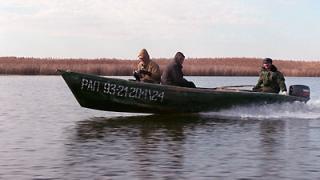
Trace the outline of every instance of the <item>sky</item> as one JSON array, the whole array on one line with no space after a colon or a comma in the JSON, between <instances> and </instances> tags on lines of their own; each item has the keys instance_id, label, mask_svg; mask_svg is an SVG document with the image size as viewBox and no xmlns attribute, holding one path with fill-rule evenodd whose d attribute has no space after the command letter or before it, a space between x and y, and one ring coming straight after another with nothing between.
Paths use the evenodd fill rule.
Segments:
<instances>
[{"instance_id":1,"label":"sky","mask_svg":"<svg viewBox=\"0 0 320 180\"><path fill-rule=\"evenodd\" d=\"M171 58L178 51L182 52L188 57L197 58L220 57L251 57L260 58L269 57L274 59L293 60L320 60L320 1L316 0L0 0L0 56L71 58L107 58L136 59L139 50L143 48L147 49L152 58Z\"/></svg>"}]
</instances>

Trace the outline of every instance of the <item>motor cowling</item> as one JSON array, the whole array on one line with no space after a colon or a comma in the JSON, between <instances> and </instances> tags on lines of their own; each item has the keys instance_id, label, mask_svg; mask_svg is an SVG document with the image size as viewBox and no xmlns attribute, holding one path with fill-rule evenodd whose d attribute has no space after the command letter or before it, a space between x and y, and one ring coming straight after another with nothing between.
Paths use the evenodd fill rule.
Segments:
<instances>
[{"instance_id":1,"label":"motor cowling","mask_svg":"<svg viewBox=\"0 0 320 180\"><path fill-rule=\"evenodd\" d=\"M310 97L310 88L308 86L302 85L291 85L289 88L289 95L294 96L302 97L307 98L309 99Z\"/></svg>"}]
</instances>

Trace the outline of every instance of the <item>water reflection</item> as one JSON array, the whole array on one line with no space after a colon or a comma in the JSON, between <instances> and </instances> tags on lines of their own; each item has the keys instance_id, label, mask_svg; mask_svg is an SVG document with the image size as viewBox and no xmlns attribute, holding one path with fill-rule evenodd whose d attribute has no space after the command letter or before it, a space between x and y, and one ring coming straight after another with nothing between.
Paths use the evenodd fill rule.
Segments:
<instances>
[{"instance_id":1,"label":"water reflection","mask_svg":"<svg viewBox=\"0 0 320 180\"><path fill-rule=\"evenodd\" d=\"M147 116L139 116L119 117L111 118L99 117L95 117L82 121L77 124L77 136L79 139L102 138L106 136L111 135L115 132L120 133L123 135L130 135L129 132L139 136L144 139L156 134L161 130L161 132L165 133L177 140L183 140L183 128L187 126L191 126L198 125L205 122L196 115L151 115Z\"/></svg>"},{"instance_id":2,"label":"water reflection","mask_svg":"<svg viewBox=\"0 0 320 180\"><path fill-rule=\"evenodd\" d=\"M103 117L95 117L78 122L73 135L67 145L67 157L73 162L66 165L67 171L73 171L81 166L81 162L88 162L93 161L95 165L99 164L100 168L105 170L101 176L109 176L125 178L139 177L138 179L164 178L173 179L179 179L186 178L196 172L186 161L190 161L190 156L196 152L191 151L197 148L198 141L207 141L207 143L212 143L210 137L214 141L219 131L223 132L228 129L234 126L240 127L249 124L255 123L257 121L247 121L243 122L235 120L225 119L209 116L204 116L197 114L187 115L160 115L138 116L107 118ZM191 163L199 163L200 160L191 160ZM87 172L91 169L87 164L85 168ZM212 153L206 150L202 153ZM106 162L110 163L110 165L104 164ZM129 177L128 173L133 173ZM221 143L221 139L217 143ZM91 170L94 171L94 166Z\"/></svg>"},{"instance_id":3,"label":"water reflection","mask_svg":"<svg viewBox=\"0 0 320 180\"><path fill-rule=\"evenodd\" d=\"M275 179L279 179L283 178L281 175L286 164L284 153L285 149L284 143L285 131L286 126L285 121L279 120L265 120L260 122L260 148L262 152L261 155L261 161L259 170L262 177L272 177Z\"/></svg>"},{"instance_id":4,"label":"water reflection","mask_svg":"<svg viewBox=\"0 0 320 180\"><path fill-rule=\"evenodd\" d=\"M288 142L294 142L298 140L300 146L306 146L307 139L300 136L291 140L290 134L294 134L297 129L290 129L302 126L289 126L290 120L275 119L271 120L244 119L226 119L209 115L192 114L194 115L160 115L138 116L108 118L102 117L94 117L77 122L65 145L66 151L65 155L67 160L65 165L66 177L79 178L92 178L111 177L117 179L195 179L200 177L207 178L229 178L233 179L242 178L253 178L280 179L284 177L291 177L291 170L287 168L288 162L295 162L295 157L289 156L297 153L299 149L288 149ZM293 164L293 170L304 168L299 164ZM298 122L306 128L307 122ZM301 172L295 171L299 177ZM83 169L87 173L81 174ZM75 175L68 172L77 172Z\"/></svg>"},{"instance_id":5,"label":"water reflection","mask_svg":"<svg viewBox=\"0 0 320 180\"><path fill-rule=\"evenodd\" d=\"M239 121L236 119L225 119L221 117L211 116L206 116L198 114L180 114L174 115L170 115L157 115L135 116L123 116L110 118L104 117L94 117L78 122L76 128L76 136L78 140L84 140L93 138L97 139L116 134L119 135L131 136L133 134L145 139L150 143L151 143L160 139L148 139L163 133L167 136L173 138L170 140L177 141L183 141L185 135L192 133L192 129L210 126L210 129L214 129L215 126L225 126L233 124L237 124L250 123L255 122L250 120L244 121Z\"/></svg>"},{"instance_id":6,"label":"water reflection","mask_svg":"<svg viewBox=\"0 0 320 180\"><path fill-rule=\"evenodd\" d=\"M193 126L200 125L205 122L194 115L188 116L166 116L152 115L150 116L141 116L109 118L93 118L79 123L77 129L77 136L79 141L86 141L89 139L94 139L109 138L126 141L120 148L128 148L130 152L125 152L125 154L131 154L126 157L127 161L134 161L132 166L138 177L142 177L147 179L154 178L154 172L168 166L171 172L167 172L170 177L178 178L182 177L184 157L185 133L185 128L192 128Z\"/></svg>"}]
</instances>

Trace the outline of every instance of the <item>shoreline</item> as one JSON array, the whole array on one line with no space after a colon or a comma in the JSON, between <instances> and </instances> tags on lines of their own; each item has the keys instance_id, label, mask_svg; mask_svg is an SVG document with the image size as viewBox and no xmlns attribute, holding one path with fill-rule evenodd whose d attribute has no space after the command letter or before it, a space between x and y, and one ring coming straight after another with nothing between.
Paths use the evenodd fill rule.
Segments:
<instances>
[{"instance_id":1,"label":"shoreline","mask_svg":"<svg viewBox=\"0 0 320 180\"><path fill-rule=\"evenodd\" d=\"M64 59L42 58L7 57L0 57L0 75L60 75L55 71L58 69L68 70L85 73L107 76L131 76L134 69L135 69L138 62L137 60L111 59L102 58L100 59ZM184 63L183 71L186 76L258 76L261 66L262 58L246 58L187 58ZM282 60L274 60L273 64L286 76L299 77L320 77L320 62L316 61L304 61ZM170 59L161 58L157 59L152 59L159 64L161 72L170 60Z\"/></svg>"}]
</instances>

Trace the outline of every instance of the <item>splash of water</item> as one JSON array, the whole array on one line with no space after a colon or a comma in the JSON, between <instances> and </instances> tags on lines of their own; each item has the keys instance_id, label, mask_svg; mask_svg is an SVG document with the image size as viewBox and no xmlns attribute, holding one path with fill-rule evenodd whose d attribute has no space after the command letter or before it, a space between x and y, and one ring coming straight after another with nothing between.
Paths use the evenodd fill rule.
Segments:
<instances>
[{"instance_id":1,"label":"splash of water","mask_svg":"<svg viewBox=\"0 0 320 180\"><path fill-rule=\"evenodd\" d=\"M237 106L230 109L214 112L202 113L203 116L213 116L222 118L235 119L257 119L261 120L266 119L320 119L320 98L318 99L313 99L306 103L298 102L289 103L273 104L256 105L244 106Z\"/></svg>"}]
</instances>

